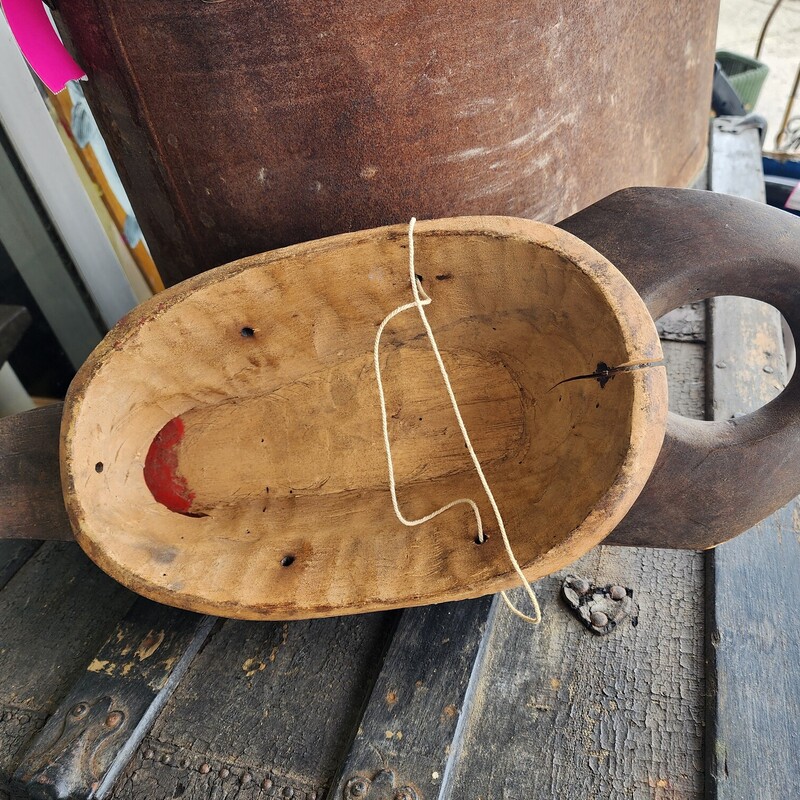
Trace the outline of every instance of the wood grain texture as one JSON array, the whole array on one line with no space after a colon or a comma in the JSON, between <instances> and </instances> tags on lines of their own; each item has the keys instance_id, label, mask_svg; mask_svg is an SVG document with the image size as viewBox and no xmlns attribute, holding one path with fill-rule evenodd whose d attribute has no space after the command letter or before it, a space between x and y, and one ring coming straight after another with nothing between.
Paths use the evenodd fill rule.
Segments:
<instances>
[{"instance_id":1,"label":"wood grain texture","mask_svg":"<svg viewBox=\"0 0 800 800\"><path fill-rule=\"evenodd\" d=\"M708 555L709 593L708 649L709 655L709 737L707 755L710 797L720 800L742 800L757 797L761 800L782 800L790 795L797 771L797 743L800 738L800 678L797 666L800 649L793 610L800 599L797 577L800 560L800 504L796 500L748 532ZM747 607L746 619L741 612Z\"/></svg>"},{"instance_id":2,"label":"wood grain texture","mask_svg":"<svg viewBox=\"0 0 800 800\"><path fill-rule=\"evenodd\" d=\"M500 606L486 646L485 659L460 741L452 743L462 751L441 797L452 800L521 800L525 798L630 798L634 800L700 800L703 796L703 723L704 701L703 666L703 555L695 552L603 546L595 549L568 569L539 581L535 587L543 604L544 624L535 629L520 623ZM613 582L632 588L641 612L637 628L626 626L606 637L594 637L562 607L559 595L562 578L575 571L602 585ZM691 343L675 343L665 349L670 385L702 382L704 364ZM695 418L703 417L703 407L696 392L670 394L671 411Z\"/></svg>"},{"instance_id":3,"label":"wood grain texture","mask_svg":"<svg viewBox=\"0 0 800 800\"><path fill-rule=\"evenodd\" d=\"M707 554L709 692L707 760L710 798L725 800L757 797L761 800L780 800L795 793L797 765L797 743L800 739L800 645L794 611L800 602L800 502L795 500L745 534ZM723 296L711 302L712 347L710 357L709 415L720 420L738 419L773 399L784 387L787 378L779 315L773 308L751 300ZM763 201L764 190L757 131L714 131L711 180L714 189ZM749 486L740 486L742 502L747 502ZM762 280L758 270L750 274L754 284Z\"/></svg>"},{"instance_id":4,"label":"wood grain texture","mask_svg":"<svg viewBox=\"0 0 800 800\"><path fill-rule=\"evenodd\" d=\"M475 497L490 539L478 548L473 512L463 505L419 527L405 528L393 515L383 455L380 416L371 354L378 323L410 297L406 225L324 239L247 259L185 282L143 304L112 331L78 374L65 404L62 453L63 491L77 539L108 573L145 596L192 610L251 619L286 619L362 612L480 596L518 583L457 426L417 313L407 312L392 320L382 339L381 352L400 506L413 519L460 497ZM657 457L666 410L664 369L657 366L615 374L606 384L591 377L599 365L641 365L661 361L661 348L648 312L623 277L586 245L558 229L519 219L482 217L420 222L415 230L416 270L433 300L428 312L473 440L505 519L517 558L530 579L551 572L600 542L629 509Z\"/></svg>"},{"instance_id":5,"label":"wood grain texture","mask_svg":"<svg viewBox=\"0 0 800 800\"><path fill-rule=\"evenodd\" d=\"M697 419L698 410L706 408L706 382L705 378L707 353L705 345L700 343L664 341L662 345L664 351L670 389L670 408L681 415Z\"/></svg>"},{"instance_id":6,"label":"wood grain texture","mask_svg":"<svg viewBox=\"0 0 800 800\"><path fill-rule=\"evenodd\" d=\"M623 797L638 800L667 800L675 797L699 799L703 796L702 559L696 554L677 551L623 549L601 546L572 566L570 571L632 587L641 610L638 628L625 627L607 637L595 637L559 606L558 591L567 570L536 583L546 621L540 630L530 630L500 607L473 707L464 729L461 753L444 797L461 800L520 799L531 797Z\"/></svg>"},{"instance_id":7,"label":"wood grain texture","mask_svg":"<svg viewBox=\"0 0 800 800\"><path fill-rule=\"evenodd\" d=\"M357 733L334 784L332 797L355 798L381 797L375 783L385 779L380 772L390 769L396 790L409 786L423 798L436 797L445 780L448 764L452 759L451 745L457 725L463 720L465 695L475 660L487 626L487 615L494 599L486 597L475 600L407 610L403 612L380 674L359 724Z\"/></svg>"},{"instance_id":8,"label":"wood grain texture","mask_svg":"<svg viewBox=\"0 0 800 800\"><path fill-rule=\"evenodd\" d=\"M62 403L53 405L0 419L0 538L20 538L68 540L73 538L69 520L66 513L59 478L59 430L61 422Z\"/></svg>"},{"instance_id":9,"label":"wood grain texture","mask_svg":"<svg viewBox=\"0 0 800 800\"><path fill-rule=\"evenodd\" d=\"M322 800L354 736L363 707L382 664L389 637L394 628L395 614L384 614L280 624L227 621L212 636L165 707L152 730L110 795L113 800L149 800L182 796L187 800L211 797L265 798L274 796L299 800Z\"/></svg>"},{"instance_id":10,"label":"wood grain texture","mask_svg":"<svg viewBox=\"0 0 800 800\"><path fill-rule=\"evenodd\" d=\"M134 601L134 596L95 567L74 543L47 543L36 552L0 592L0 798L8 799L8 780L16 767L23 750L80 675L121 616Z\"/></svg>"},{"instance_id":11,"label":"wood grain texture","mask_svg":"<svg viewBox=\"0 0 800 800\"><path fill-rule=\"evenodd\" d=\"M797 667L800 645L793 610L800 601L800 502L795 500L750 531L708 554L709 739L707 752L710 796L719 800L757 797L761 800L783 800L788 782L795 779L797 763L796 744L800 737L800 674ZM783 388L786 375L779 314L766 304L739 298L716 298L711 305L712 330L710 411L716 419L736 419L774 398ZM746 503L747 487L742 486L742 499ZM745 618L741 613L745 601L748 611Z\"/></svg>"},{"instance_id":12,"label":"wood grain texture","mask_svg":"<svg viewBox=\"0 0 800 800\"><path fill-rule=\"evenodd\" d=\"M737 118L722 118L713 121L709 153L709 182L711 191L741 197L761 203L766 203L766 192L761 154L759 130L747 124L739 128Z\"/></svg>"}]
</instances>

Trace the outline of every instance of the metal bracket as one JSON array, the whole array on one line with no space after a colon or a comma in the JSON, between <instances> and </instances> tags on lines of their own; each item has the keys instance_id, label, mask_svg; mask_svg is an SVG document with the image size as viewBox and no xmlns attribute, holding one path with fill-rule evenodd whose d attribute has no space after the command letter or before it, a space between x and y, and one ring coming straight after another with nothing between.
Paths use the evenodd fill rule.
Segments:
<instances>
[{"instance_id":1,"label":"metal bracket","mask_svg":"<svg viewBox=\"0 0 800 800\"><path fill-rule=\"evenodd\" d=\"M722 132L737 134L747 130L754 129L758 130L761 145L763 148L767 130L767 121L763 116L752 113L744 116L723 116L717 117L714 121L714 128Z\"/></svg>"}]
</instances>

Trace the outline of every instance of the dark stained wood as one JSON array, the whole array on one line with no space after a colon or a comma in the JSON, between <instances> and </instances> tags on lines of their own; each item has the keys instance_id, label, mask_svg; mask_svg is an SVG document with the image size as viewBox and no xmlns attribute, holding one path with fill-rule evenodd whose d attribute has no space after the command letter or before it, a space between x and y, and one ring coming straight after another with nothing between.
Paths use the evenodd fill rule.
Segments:
<instances>
[{"instance_id":1,"label":"dark stained wood","mask_svg":"<svg viewBox=\"0 0 800 800\"><path fill-rule=\"evenodd\" d=\"M8 798L10 776L16 768L25 748L75 682L121 616L135 600L134 596L95 567L75 543L45 543L24 565L10 582L0 592L0 798Z\"/></svg>"},{"instance_id":2,"label":"dark stained wood","mask_svg":"<svg viewBox=\"0 0 800 800\"><path fill-rule=\"evenodd\" d=\"M0 367L6 361L31 323L31 316L25 307L18 306L0 305Z\"/></svg>"},{"instance_id":3,"label":"dark stained wood","mask_svg":"<svg viewBox=\"0 0 800 800\"><path fill-rule=\"evenodd\" d=\"M60 403L0 419L0 538L45 539L72 540L72 532L63 501L60 478L59 459L59 434L63 404Z\"/></svg>"},{"instance_id":4,"label":"dark stained wood","mask_svg":"<svg viewBox=\"0 0 800 800\"><path fill-rule=\"evenodd\" d=\"M33 541L0 541L0 591L24 564L41 546L39 542Z\"/></svg>"},{"instance_id":5,"label":"dark stained wood","mask_svg":"<svg viewBox=\"0 0 800 800\"><path fill-rule=\"evenodd\" d=\"M186 800L234 795L242 798L291 797L295 800L321 800L331 783L357 729L362 709L381 667L397 615L391 613L332 619L282 623L227 622L209 638L109 796L121 800L149 800L182 796Z\"/></svg>"},{"instance_id":6,"label":"dark stained wood","mask_svg":"<svg viewBox=\"0 0 800 800\"><path fill-rule=\"evenodd\" d=\"M445 779L447 765L454 757L450 745L458 723L463 719L465 694L487 623L487 615L494 599L485 597L477 600L432 606L404 611L348 755L342 765L332 796L379 800L380 785L394 782L396 792L406 787L423 798L436 797ZM380 775L383 770L390 770L391 775Z\"/></svg>"},{"instance_id":7,"label":"dark stained wood","mask_svg":"<svg viewBox=\"0 0 800 800\"><path fill-rule=\"evenodd\" d=\"M719 294L737 294L772 303L784 314L796 337L800 334L800 220L782 211L741 198L709 192L675 189L633 188L612 195L558 225L593 245L624 273L644 299L654 319L684 303L697 301ZM667 544L680 547L707 548L732 538L789 501L800 491L800 464L795 456L800 446L800 380L794 380L776 402L741 420L700 422L670 415L660 456L641 495L613 534L613 542L632 544ZM746 499L739 495L742 484L750 488ZM752 280L752 270L757 271L758 280Z\"/></svg>"},{"instance_id":8,"label":"dark stained wood","mask_svg":"<svg viewBox=\"0 0 800 800\"><path fill-rule=\"evenodd\" d=\"M103 797L138 745L211 629L215 619L179 611L140 598L119 623L27 749L12 778L12 794L25 798L68 798L75 800Z\"/></svg>"},{"instance_id":9,"label":"dark stained wood","mask_svg":"<svg viewBox=\"0 0 800 800\"><path fill-rule=\"evenodd\" d=\"M747 533L707 554L708 592L707 652L709 689L707 759L709 797L719 800L750 798L781 800L796 794L800 713L800 644L795 612L800 605L800 502L796 499ZM712 300L710 314L712 333L710 362L709 413L714 419L736 419L766 403L782 390L787 379L779 316L775 310L755 301L726 297ZM711 180L713 188L763 201L764 193L758 134L755 130L728 132L720 130L714 133ZM761 270L751 270L750 279L755 284L762 280ZM749 486L739 487L744 500Z\"/></svg>"},{"instance_id":10,"label":"dark stained wood","mask_svg":"<svg viewBox=\"0 0 800 800\"><path fill-rule=\"evenodd\" d=\"M522 624L500 605L485 648L485 660L474 692L473 707L454 746L462 748L442 799L483 798L631 798L653 800L700 800L703 796L703 555L695 552L611 547L603 545L566 569L535 584L543 606L544 622L538 629ZM625 626L605 637L594 636L565 610L559 597L562 579L575 571L599 584L617 583L632 588L640 610L638 627ZM670 385L702 382L704 365L692 343L673 343L665 349ZM670 397L671 411L702 419L704 407L697 393L674 392Z\"/></svg>"}]
</instances>

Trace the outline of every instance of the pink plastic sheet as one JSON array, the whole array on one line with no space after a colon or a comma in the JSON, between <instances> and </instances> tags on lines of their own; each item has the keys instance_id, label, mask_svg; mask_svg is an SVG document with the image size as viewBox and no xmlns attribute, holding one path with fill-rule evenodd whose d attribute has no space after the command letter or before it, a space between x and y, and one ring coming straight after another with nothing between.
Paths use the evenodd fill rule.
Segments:
<instances>
[{"instance_id":1,"label":"pink plastic sheet","mask_svg":"<svg viewBox=\"0 0 800 800\"><path fill-rule=\"evenodd\" d=\"M2 0L2 7L12 32L22 53L30 66L50 91L55 93L61 91L69 80L75 80L87 77L84 72L70 56L57 34L41 0Z\"/></svg>"}]
</instances>

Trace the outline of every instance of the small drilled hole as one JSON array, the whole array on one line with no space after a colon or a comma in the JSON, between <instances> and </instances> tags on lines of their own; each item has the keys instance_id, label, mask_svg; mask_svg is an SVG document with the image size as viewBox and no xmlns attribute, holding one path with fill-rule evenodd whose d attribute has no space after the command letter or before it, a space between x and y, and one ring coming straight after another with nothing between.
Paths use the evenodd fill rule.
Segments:
<instances>
[{"instance_id":1,"label":"small drilled hole","mask_svg":"<svg viewBox=\"0 0 800 800\"><path fill-rule=\"evenodd\" d=\"M293 564L295 560L295 556L291 555L287 555L282 558L281 562L281 566L285 567L289 567Z\"/></svg>"},{"instance_id":2,"label":"small drilled hole","mask_svg":"<svg viewBox=\"0 0 800 800\"><path fill-rule=\"evenodd\" d=\"M256 334L252 327L246 326L241 329L241 335L244 337L252 337Z\"/></svg>"},{"instance_id":3,"label":"small drilled hole","mask_svg":"<svg viewBox=\"0 0 800 800\"><path fill-rule=\"evenodd\" d=\"M98 473L102 473L104 469L104 464L101 462L97 462L95 465L95 471Z\"/></svg>"},{"instance_id":4,"label":"small drilled hole","mask_svg":"<svg viewBox=\"0 0 800 800\"><path fill-rule=\"evenodd\" d=\"M488 542L489 537L490 536L486 533L483 534L483 539L481 539L479 535L476 534L474 541L475 544L480 545L485 544L487 540Z\"/></svg>"}]
</instances>

